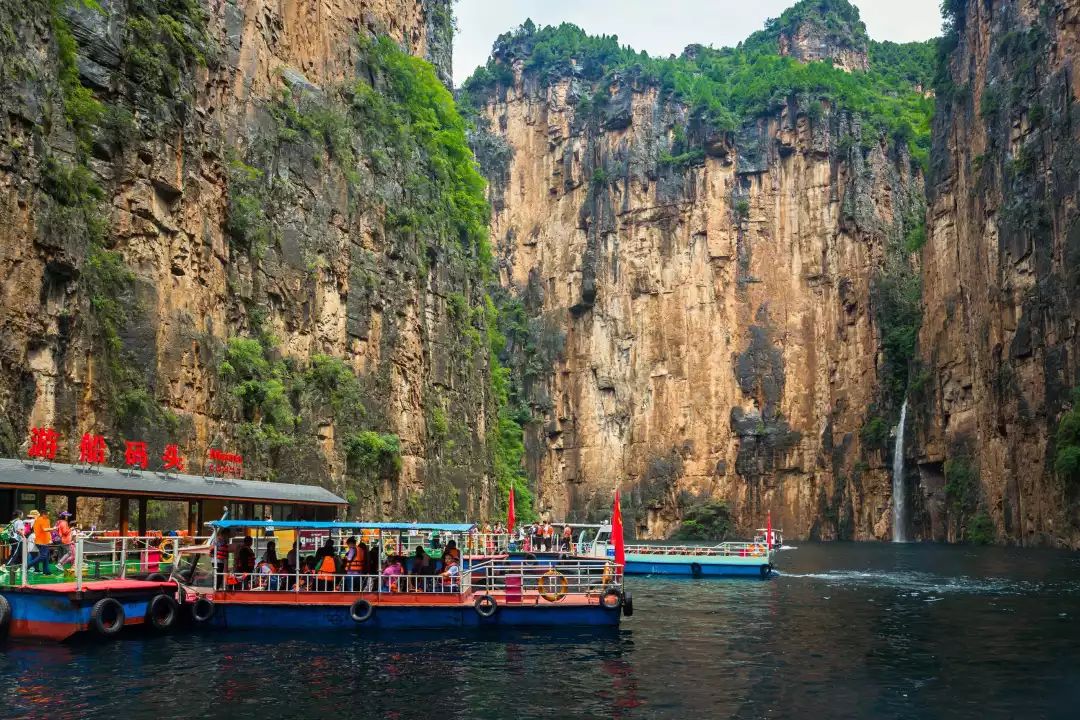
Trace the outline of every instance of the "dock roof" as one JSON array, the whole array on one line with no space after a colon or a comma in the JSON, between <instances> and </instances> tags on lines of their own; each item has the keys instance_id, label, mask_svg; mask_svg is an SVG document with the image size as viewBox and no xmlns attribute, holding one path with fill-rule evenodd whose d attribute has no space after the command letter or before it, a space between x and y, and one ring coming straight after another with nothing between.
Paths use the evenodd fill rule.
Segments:
<instances>
[{"instance_id":1,"label":"dock roof","mask_svg":"<svg viewBox=\"0 0 1080 720\"><path fill-rule=\"evenodd\" d=\"M357 530L364 529L398 531L432 531L466 533L476 526L470 523L415 523L393 522L349 522L313 521L235 520L216 520L205 524L222 529L238 528L267 529L329 530L337 529L346 530Z\"/></svg>"},{"instance_id":2,"label":"dock roof","mask_svg":"<svg viewBox=\"0 0 1080 720\"><path fill-rule=\"evenodd\" d=\"M84 466L59 463L35 464L18 459L0 458L0 488L39 490L61 494L111 495L180 500L205 499L304 505L345 506L348 502L320 486L180 474L167 475L154 471L131 471L99 466L89 470Z\"/></svg>"}]
</instances>

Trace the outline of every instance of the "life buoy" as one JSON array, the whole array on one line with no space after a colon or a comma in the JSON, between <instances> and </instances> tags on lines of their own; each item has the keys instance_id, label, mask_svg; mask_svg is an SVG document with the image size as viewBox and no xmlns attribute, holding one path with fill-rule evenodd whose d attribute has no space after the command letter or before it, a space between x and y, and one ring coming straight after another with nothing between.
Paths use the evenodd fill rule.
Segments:
<instances>
[{"instance_id":1,"label":"life buoy","mask_svg":"<svg viewBox=\"0 0 1080 720\"><path fill-rule=\"evenodd\" d=\"M177 602L167 594L160 594L153 597L148 604L146 616L146 622L154 629L160 631L168 630L174 623L179 609Z\"/></svg>"},{"instance_id":2,"label":"life buoy","mask_svg":"<svg viewBox=\"0 0 1080 720\"><path fill-rule=\"evenodd\" d=\"M9 604L5 597L0 596L0 631L4 631L9 623L11 618L11 609Z\"/></svg>"},{"instance_id":3,"label":"life buoy","mask_svg":"<svg viewBox=\"0 0 1080 720\"><path fill-rule=\"evenodd\" d=\"M569 584L566 577L552 569L545 573L539 580L538 587L541 597L550 602L556 602L566 596L569 588Z\"/></svg>"},{"instance_id":4,"label":"life buoy","mask_svg":"<svg viewBox=\"0 0 1080 720\"><path fill-rule=\"evenodd\" d=\"M493 616L498 609L498 605L495 599L490 595L485 594L477 597L474 601L474 608L480 617L485 618L489 618Z\"/></svg>"},{"instance_id":5,"label":"life buoy","mask_svg":"<svg viewBox=\"0 0 1080 720\"><path fill-rule=\"evenodd\" d=\"M386 556L397 555L397 543L395 539L391 538L387 538L383 544L384 553Z\"/></svg>"},{"instance_id":6,"label":"life buoy","mask_svg":"<svg viewBox=\"0 0 1080 720\"><path fill-rule=\"evenodd\" d=\"M609 562L605 564L602 579L602 584L605 586L615 581L616 573L616 568L614 564Z\"/></svg>"},{"instance_id":7,"label":"life buoy","mask_svg":"<svg viewBox=\"0 0 1080 720\"><path fill-rule=\"evenodd\" d=\"M368 601L362 598L355 601L350 608L350 617L355 623L360 624L365 622L372 618L375 609L373 605Z\"/></svg>"},{"instance_id":8,"label":"life buoy","mask_svg":"<svg viewBox=\"0 0 1080 720\"><path fill-rule=\"evenodd\" d=\"M623 596L621 592L616 587L610 587L606 589L601 597L601 604L608 609L617 609L622 604Z\"/></svg>"},{"instance_id":9,"label":"life buoy","mask_svg":"<svg viewBox=\"0 0 1080 720\"><path fill-rule=\"evenodd\" d=\"M633 615L633 602L632 593L629 591L624 591L622 609L624 616L629 617Z\"/></svg>"},{"instance_id":10,"label":"life buoy","mask_svg":"<svg viewBox=\"0 0 1080 720\"><path fill-rule=\"evenodd\" d=\"M170 543L162 543L160 554L160 563L172 563L175 557L175 554L179 541L177 541L172 545L173 551L168 550Z\"/></svg>"},{"instance_id":11,"label":"life buoy","mask_svg":"<svg viewBox=\"0 0 1080 720\"><path fill-rule=\"evenodd\" d=\"M690 564L691 575L696 578L700 578L703 574L702 567L699 563L695 562Z\"/></svg>"},{"instance_id":12,"label":"life buoy","mask_svg":"<svg viewBox=\"0 0 1080 720\"><path fill-rule=\"evenodd\" d=\"M751 550L751 554L756 557L765 555L766 551L764 546L759 544L755 544Z\"/></svg>"},{"instance_id":13,"label":"life buoy","mask_svg":"<svg viewBox=\"0 0 1080 720\"><path fill-rule=\"evenodd\" d=\"M214 602L210 599L205 597L198 597L193 603L191 607L192 618L196 623L203 624L209 622L214 616L216 609Z\"/></svg>"},{"instance_id":14,"label":"life buoy","mask_svg":"<svg viewBox=\"0 0 1080 720\"><path fill-rule=\"evenodd\" d=\"M126 619L124 608L118 600L110 597L99 599L91 608L89 620L89 628L99 635L106 637L115 636L124 626Z\"/></svg>"}]
</instances>

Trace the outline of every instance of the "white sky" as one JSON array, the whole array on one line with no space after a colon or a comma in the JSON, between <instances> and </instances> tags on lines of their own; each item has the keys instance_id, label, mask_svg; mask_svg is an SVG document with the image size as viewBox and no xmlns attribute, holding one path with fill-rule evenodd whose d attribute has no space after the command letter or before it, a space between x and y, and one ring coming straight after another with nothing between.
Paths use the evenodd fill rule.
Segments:
<instances>
[{"instance_id":1,"label":"white sky","mask_svg":"<svg viewBox=\"0 0 1080 720\"><path fill-rule=\"evenodd\" d=\"M655 55L679 54L687 44L696 43L718 47L734 45L762 27L766 18L778 16L796 0L456 0L455 9L459 31L454 42L454 82L459 84L487 59L493 42L498 35L519 25L529 16L538 26L572 22L591 34L616 34L621 44ZM871 39L901 42L928 39L940 34L939 0L855 0Z\"/></svg>"}]
</instances>

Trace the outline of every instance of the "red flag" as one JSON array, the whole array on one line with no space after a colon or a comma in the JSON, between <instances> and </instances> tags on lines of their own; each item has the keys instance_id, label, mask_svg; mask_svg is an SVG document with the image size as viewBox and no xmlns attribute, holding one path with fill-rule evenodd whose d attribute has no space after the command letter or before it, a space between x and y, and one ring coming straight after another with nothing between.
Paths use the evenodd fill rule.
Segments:
<instances>
[{"instance_id":1,"label":"red flag","mask_svg":"<svg viewBox=\"0 0 1080 720\"><path fill-rule=\"evenodd\" d=\"M612 518L612 536L614 547L614 555L615 563L620 566L621 571L625 571L625 553L620 501L618 488L616 488Z\"/></svg>"},{"instance_id":2,"label":"red flag","mask_svg":"<svg viewBox=\"0 0 1080 720\"><path fill-rule=\"evenodd\" d=\"M773 539L771 517L771 509L767 514L767 524L766 539L768 548L771 550L773 546Z\"/></svg>"},{"instance_id":3,"label":"red flag","mask_svg":"<svg viewBox=\"0 0 1080 720\"><path fill-rule=\"evenodd\" d=\"M515 499L513 486L511 483L509 494L507 516L507 533L512 533L514 528L516 518L515 513Z\"/></svg>"}]
</instances>

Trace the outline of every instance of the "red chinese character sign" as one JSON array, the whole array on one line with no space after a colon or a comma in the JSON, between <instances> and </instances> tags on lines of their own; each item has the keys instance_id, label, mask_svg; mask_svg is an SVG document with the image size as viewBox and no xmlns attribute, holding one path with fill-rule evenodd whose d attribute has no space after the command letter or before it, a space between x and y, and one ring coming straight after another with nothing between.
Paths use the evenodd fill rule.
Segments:
<instances>
[{"instance_id":1,"label":"red chinese character sign","mask_svg":"<svg viewBox=\"0 0 1080 720\"><path fill-rule=\"evenodd\" d=\"M106 461L107 448L103 436L89 433L85 433L80 440L79 453L79 462L91 465L103 465Z\"/></svg>"},{"instance_id":2,"label":"red chinese character sign","mask_svg":"<svg viewBox=\"0 0 1080 720\"><path fill-rule=\"evenodd\" d=\"M148 468L148 456L146 443L142 441L126 441L125 454L125 464L130 468L138 467L144 470Z\"/></svg>"},{"instance_id":3,"label":"red chinese character sign","mask_svg":"<svg viewBox=\"0 0 1080 720\"><path fill-rule=\"evenodd\" d=\"M184 472L184 457L180 455L178 445L174 444L170 444L165 446L165 450L162 456L163 467L166 472L172 471L179 473Z\"/></svg>"},{"instance_id":4,"label":"red chinese character sign","mask_svg":"<svg viewBox=\"0 0 1080 720\"><path fill-rule=\"evenodd\" d=\"M53 461L57 455L59 433L51 427L33 427L30 432L30 443L27 455L31 458Z\"/></svg>"},{"instance_id":5,"label":"red chinese character sign","mask_svg":"<svg viewBox=\"0 0 1080 720\"><path fill-rule=\"evenodd\" d=\"M208 451L208 457L210 461L207 465L206 470L207 474L240 478L243 472L243 460L241 455L226 452L213 448Z\"/></svg>"}]
</instances>

